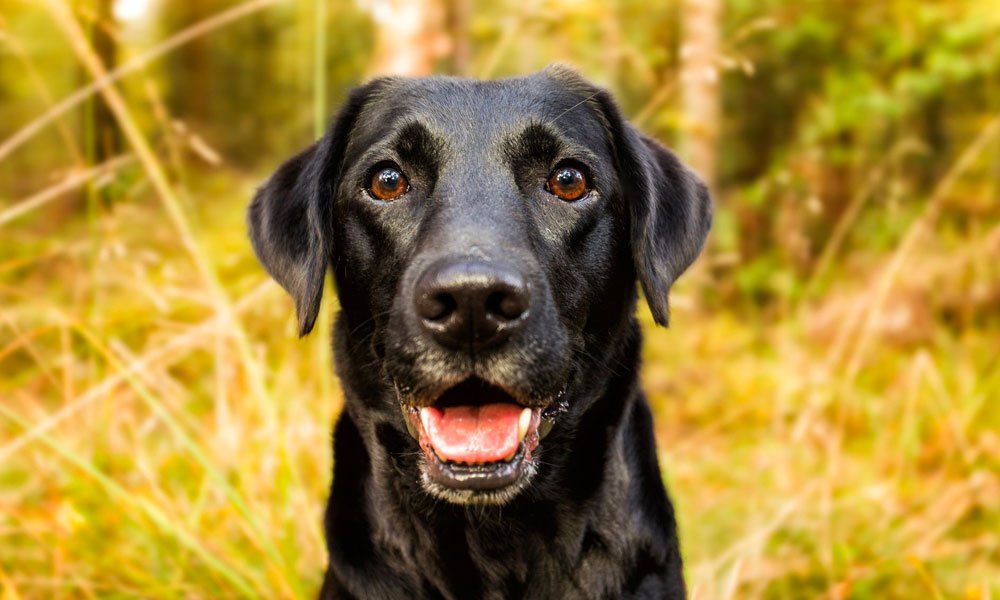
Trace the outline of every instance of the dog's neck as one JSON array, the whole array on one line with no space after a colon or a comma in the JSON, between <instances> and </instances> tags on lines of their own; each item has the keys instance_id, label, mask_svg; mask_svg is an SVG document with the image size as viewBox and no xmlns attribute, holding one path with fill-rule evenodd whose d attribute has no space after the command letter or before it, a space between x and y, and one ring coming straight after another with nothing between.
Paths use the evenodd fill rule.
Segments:
<instances>
[{"instance_id":1,"label":"dog's neck","mask_svg":"<svg viewBox=\"0 0 1000 600\"><path fill-rule=\"evenodd\" d=\"M530 597L613 597L629 584L627 569L609 575L608 566L632 565L645 573L650 562L663 564L663 570L680 580L680 561L672 530L654 531L637 527L634 509L663 513L653 522L665 523L673 530L674 517L660 480L648 406L637 385L641 336L634 322L623 333L626 337L621 356L606 357L615 368L581 377L581 389L595 389L586 411L556 429L544 440L539 471L530 486L504 506L460 506L432 498L420 485L415 452L408 451L405 433L385 422L364 422L352 416L352 403L372 404L374 399L348 396L347 409L339 419L335 434L335 478L325 522L331 561L329 579L338 571L371 574L378 597L421 597L431 589L448 598L524 597L530 587ZM411 573L422 573L423 580L413 582ZM599 390L587 385L602 381L606 384ZM603 576L588 580L594 572Z\"/></svg>"}]
</instances>

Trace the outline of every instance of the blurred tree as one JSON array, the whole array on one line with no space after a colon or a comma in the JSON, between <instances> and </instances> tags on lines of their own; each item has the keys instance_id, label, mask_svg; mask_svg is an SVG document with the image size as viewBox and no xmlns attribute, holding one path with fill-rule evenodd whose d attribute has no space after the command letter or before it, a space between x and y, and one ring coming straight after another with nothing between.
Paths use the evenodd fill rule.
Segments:
<instances>
[{"instance_id":1,"label":"blurred tree","mask_svg":"<svg viewBox=\"0 0 1000 600\"><path fill-rule=\"evenodd\" d=\"M167 55L158 69L167 86L167 101L170 112L204 137L230 161L243 165L272 161L303 146L314 137L316 113L312 106L315 98L325 98L327 106L321 108L321 114L330 114L351 86L361 81L374 53L372 18L354 3L330 3L319 9L314 1L292 3L284 3L248 17ZM156 24L161 36L184 29L227 8L232 3L225 0L207 0L197 3L161 2ZM325 81L315 78L316 63L325 70ZM321 94L314 86L325 84ZM326 43L316 39L321 31ZM325 52L325 60L316 54Z\"/></svg>"},{"instance_id":2,"label":"blurred tree","mask_svg":"<svg viewBox=\"0 0 1000 600\"><path fill-rule=\"evenodd\" d=\"M683 34L681 49L681 70L680 79L683 91L683 111L686 125L683 140L686 158L693 168L703 177L710 188L715 188L717 171L717 147L720 131L720 90L718 65L720 53L720 35L722 0L685 0L681 11Z\"/></svg>"},{"instance_id":3,"label":"blurred tree","mask_svg":"<svg viewBox=\"0 0 1000 600\"><path fill-rule=\"evenodd\" d=\"M436 63L448 55L452 45L448 29L448 17L444 0L372 0L365 3L376 24L376 51L372 71L376 74L394 74L412 76L426 75L434 72Z\"/></svg>"},{"instance_id":4,"label":"blurred tree","mask_svg":"<svg viewBox=\"0 0 1000 600\"><path fill-rule=\"evenodd\" d=\"M826 261L854 245L882 249L895 243L906 224L996 107L988 92L1000 81L999 14L991 1L920 3L902 0L884 3L852 4L848 11L839 3L797 3L786 0L728 0L725 39L739 40L739 54L752 65L752 71L728 71L723 82L725 152L720 152L720 183L736 195L730 198L735 215L731 228L723 216L715 234L749 263L741 266L741 287L757 300L784 295L791 290L779 290L772 274L791 265L801 274L813 271L820 256ZM757 22L769 24L753 35L745 35Z\"/></svg>"},{"instance_id":5,"label":"blurred tree","mask_svg":"<svg viewBox=\"0 0 1000 600\"><path fill-rule=\"evenodd\" d=\"M448 4L448 28L450 36L450 69L453 74L463 76L470 75L472 55L472 48L470 34L470 19L472 11L471 0L451 0Z\"/></svg>"}]
</instances>

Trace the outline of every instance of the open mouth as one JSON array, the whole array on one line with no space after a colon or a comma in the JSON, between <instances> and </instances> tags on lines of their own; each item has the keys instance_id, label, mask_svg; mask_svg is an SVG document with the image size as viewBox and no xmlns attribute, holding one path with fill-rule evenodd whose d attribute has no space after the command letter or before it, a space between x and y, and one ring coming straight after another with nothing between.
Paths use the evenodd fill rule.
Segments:
<instances>
[{"instance_id":1,"label":"open mouth","mask_svg":"<svg viewBox=\"0 0 1000 600\"><path fill-rule=\"evenodd\" d=\"M446 390L429 406L420 407L403 404L401 408L410 434L417 440L425 455L426 475L434 483L449 489L479 491L497 490L526 480L532 469L532 454L551 425L543 416L543 409L524 406L502 389L473 376Z\"/></svg>"}]
</instances>

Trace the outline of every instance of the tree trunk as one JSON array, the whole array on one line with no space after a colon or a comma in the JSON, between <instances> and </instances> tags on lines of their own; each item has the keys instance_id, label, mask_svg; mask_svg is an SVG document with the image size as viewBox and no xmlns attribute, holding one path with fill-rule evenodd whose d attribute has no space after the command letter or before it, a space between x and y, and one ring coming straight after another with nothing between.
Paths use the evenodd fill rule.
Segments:
<instances>
[{"instance_id":1,"label":"tree trunk","mask_svg":"<svg viewBox=\"0 0 1000 600\"><path fill-rule=\"evenodd\" d=\"M717 175L717 144L720 128L720 89L717 65L720 49L721 0L684 0L682 10L681 79L683 94L683 112L687 126L683 136L683 150L687 161L702 177L710 187L714 187Z\"/></svg>"},{"instance_id":2,"label":"tree trunk","mask_svg":"<svg viewBox=\"0 0 1000 600\"><path fill-rule=\"evenodd\" d=\"M376 57L373 69L376 74L392 74L413 76L426 75L434 72L436 61L447 56L451 50L446 12L443 0L391 0L372 9L377 31Z\"/></svg>"},{"instance_id":3,"label":"tree trunk","mask_svg":"<svg viewBox=\"0 0 1000 600\"><path fill-rule=\"evenodd\" d=\"M471 0L450 0L448 8L448 28L450 33L451 67L452 75L467 76L471 70L471 44L469 28L470 17L472 11Z\"/></svg>"}]
</instances>

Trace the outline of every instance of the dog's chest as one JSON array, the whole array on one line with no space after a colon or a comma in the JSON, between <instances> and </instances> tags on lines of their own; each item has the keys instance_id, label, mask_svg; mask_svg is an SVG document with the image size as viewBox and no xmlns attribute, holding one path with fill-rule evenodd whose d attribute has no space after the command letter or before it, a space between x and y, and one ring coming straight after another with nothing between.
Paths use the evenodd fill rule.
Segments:
<instances>
[{"instance_id":1,"label":"dog's chest","mask_svg":"<svg viewBox=\"0 0 1000 600\"><path fill-rule=\"evenodd\" d=\"M431 521L435 526L426 526L427 521L395 531L384 529L379 537L385 551L376 554L390 569L409 581L406 587L420 591L416 597L493 600L570 598L595 599L615 596L626 575L627 558L635 552L621 535L629 528L620 515L607 515L598 528L584 521L576 514L567 514L556 530L541 532L509 520L473 523Z\"/></svg>"}]
</instances>

